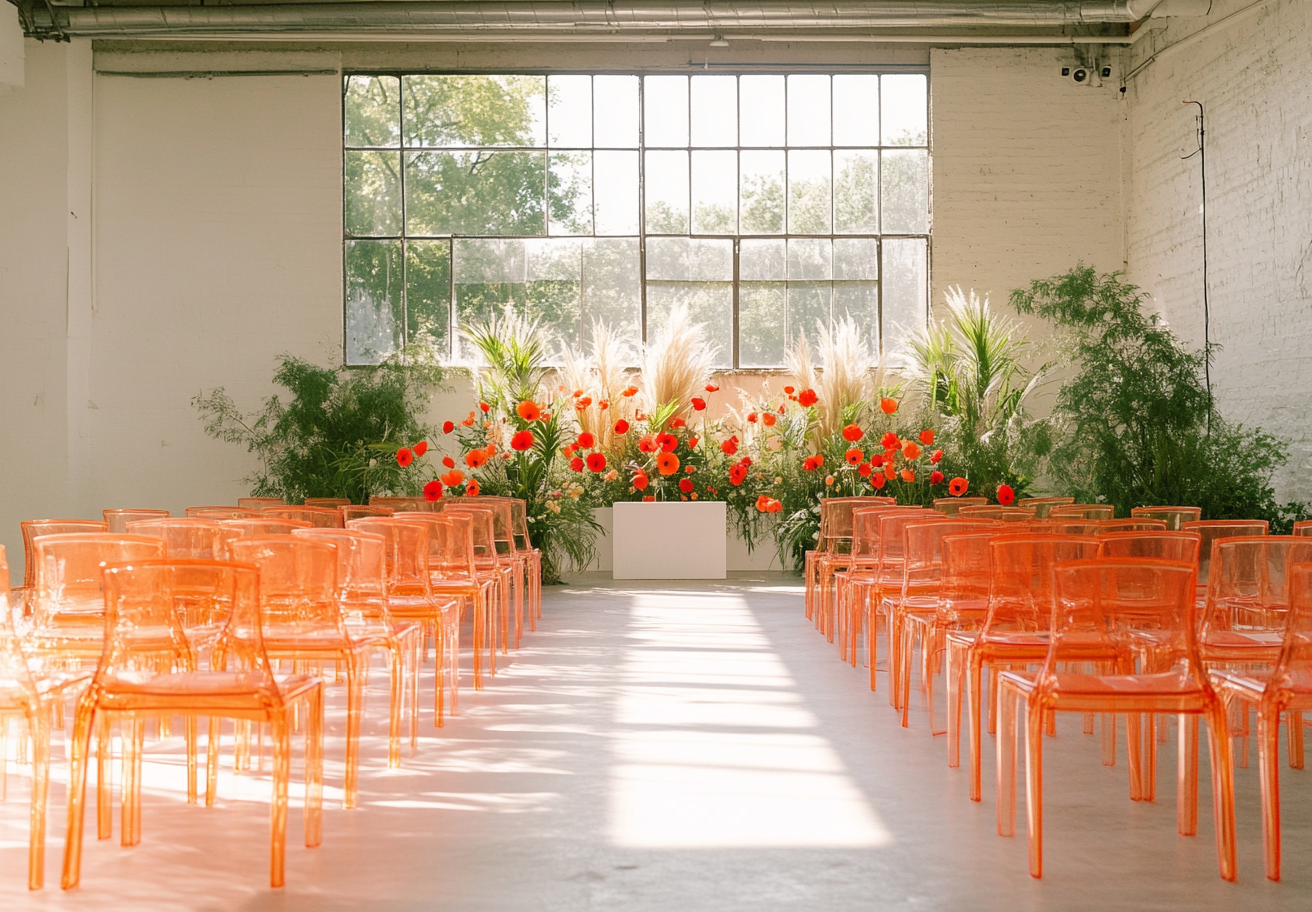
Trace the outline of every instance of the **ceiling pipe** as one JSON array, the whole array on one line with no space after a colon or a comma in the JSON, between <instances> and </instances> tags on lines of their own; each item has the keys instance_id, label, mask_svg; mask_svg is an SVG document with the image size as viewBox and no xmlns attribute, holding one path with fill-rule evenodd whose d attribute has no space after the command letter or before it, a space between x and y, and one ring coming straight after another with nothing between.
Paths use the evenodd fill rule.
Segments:
<instances>
[{"instance_id":1,"label":"ceiling pipe","mask_svg":"<svg viewBox=\"0 0 1312 912\"><path fill-rule=\"evenodd\" d=\"M344 32L360 35L451 33L503 33L509 38L523 38L539 32L594 33L689 32L773 32L811 29L1058 28L1131 23L1147 17L1162 0L1053 0L1044 3L1020 0L831 0L809 3L798 0L707 0L703 3L666 0L478 0L467 2L426 0L211 6L55 6L40 0L18 0L25 33L36 38L184 37L330 34Z\"/></svg>"}]
</instances>

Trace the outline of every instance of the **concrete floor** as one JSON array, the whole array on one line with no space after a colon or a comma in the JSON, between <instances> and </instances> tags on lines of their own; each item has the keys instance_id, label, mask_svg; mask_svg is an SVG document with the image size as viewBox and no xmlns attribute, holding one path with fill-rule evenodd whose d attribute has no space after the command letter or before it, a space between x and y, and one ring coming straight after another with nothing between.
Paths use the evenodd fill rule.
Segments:
<instances>
[{"instance_id":1,"label":"concrete floor","mask_svg":"<svg viewBox=\"0 0 1312 912\"><path fill-rule=\"evenodd\" d=\"M150 746L141 846L87 840L81 889L63 894L57 887L64 821L63 766L55 764L46 891L25 891L27 782L12 774L9 801L0 806L0 909L141 910L663 910L939 909L946 910L1289 910L1312 908L1312 806L1305 771L1284 775L1284 882L1263 879L1256 768L1237 773L1240 882L1227 885L1218 876L1204 748L1199 836L1181 839L1175 832L1173 743L1163 746L1156 804L1130 803L1123 759L1112 769L1099 765L1097 739L1080 734L1078 718L1064 719L1046 754L1045 877L1028 877L1022 803L1017 839L995 835L992 739L986 741L985 802L968 801L965 769L948 769L944 737L930 738L919 702L906 731L881 693L868 692L864 671L847 667L804 617L796 578L739 579L717 584L618 584L595 576L546 591L544 619L483 692L462 691L462 714L437 732L426 715L419 747L398 772L385 769L384 724L375 710L367 719L359 810L340 809L340 739L330 738L324 844L310 851L296 843L301 821L294 790L285 890L267 888L267 780L259 775L223 776L219 808L185 806L177 740ZM333 688L329 714L340 731L341 689ZM383 675L374 676L370 705L381 708Z\"/></svg>"}]
</instances>

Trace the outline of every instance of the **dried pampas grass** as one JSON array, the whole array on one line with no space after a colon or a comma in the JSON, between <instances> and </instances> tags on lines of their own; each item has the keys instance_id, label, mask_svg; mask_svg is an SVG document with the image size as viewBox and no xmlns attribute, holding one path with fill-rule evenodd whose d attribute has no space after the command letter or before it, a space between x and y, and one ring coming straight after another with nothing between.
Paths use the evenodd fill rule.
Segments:
<instances>
[{"instance_id":1,"label":"dried pampas grass","mask_svg":"<svg viewBox=\"0 0 1312 912\"><path fill-rule=\"evenodd\" d=\"M817 342L815 351L803 332L785 356L785 365L796 379L800 389L813 389L817 395L817 439L826 438L849 421L856 420L864 409L877 398L884 383L884 372L877 355L871 351L858 324L847 316L832 331L822 323L817 323ZM823 368L816 369L817 357Z\"/></svg>"},{"instance_id":2,"label":"dried pampas grass","mask_svg":"<svg viewBox=\"0 0 1312 912\"><path fill-rule=\"evenodd\" d=\"M643 350L641 368L643 387L641 394L644 411L653 416L664 407L673 409L669 417L689 412L691 398L702 393L714 369L714 353L706 340L704 324L692 323L685 306L677 304L672 310L667 324Z\"/></svg>"}]
</instances>

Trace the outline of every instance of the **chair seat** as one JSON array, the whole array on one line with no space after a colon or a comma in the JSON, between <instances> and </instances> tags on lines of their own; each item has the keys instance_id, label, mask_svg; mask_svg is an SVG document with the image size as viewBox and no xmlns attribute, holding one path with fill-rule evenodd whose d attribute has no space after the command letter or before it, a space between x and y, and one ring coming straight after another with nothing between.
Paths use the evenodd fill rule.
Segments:
<instances>
[{"instance_id":1,"label":"chair seat","mask_svg":"<svg viewBox=\"0 0 1312 912\"><path fill-rule=\"evenodd\" d=\"M1028 696L1039 695L1049 708L1073 711L1105 711L1120 700L1126 702L1121 711L1174 712L1204 709L1209 694L1187 671L1179 670L1160 674L1102 675L1075 673L1058 673L1054 676L1057 690L1038 692L1035 672L1004 672L999 675L999 681Z\"/></svg>"}]
</instances>

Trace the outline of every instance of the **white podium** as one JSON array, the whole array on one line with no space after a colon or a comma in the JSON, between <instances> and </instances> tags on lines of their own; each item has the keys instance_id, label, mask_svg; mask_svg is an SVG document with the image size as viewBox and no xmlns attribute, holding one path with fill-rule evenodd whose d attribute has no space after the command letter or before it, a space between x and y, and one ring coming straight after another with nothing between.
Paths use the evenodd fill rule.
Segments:
<instances>
[{"instance_id":1,"label":"white podium","mask_svg":"<svg viewBox=\"0 0 1312 912\"><path fill-rule=\"evenodd\" d=\"M618 502L614 504L612 540L613 544L612 575L615 580L681 579L725 579L727 563L726 504L721 501L683 502Z\"/></svg>"}]
</instances>

